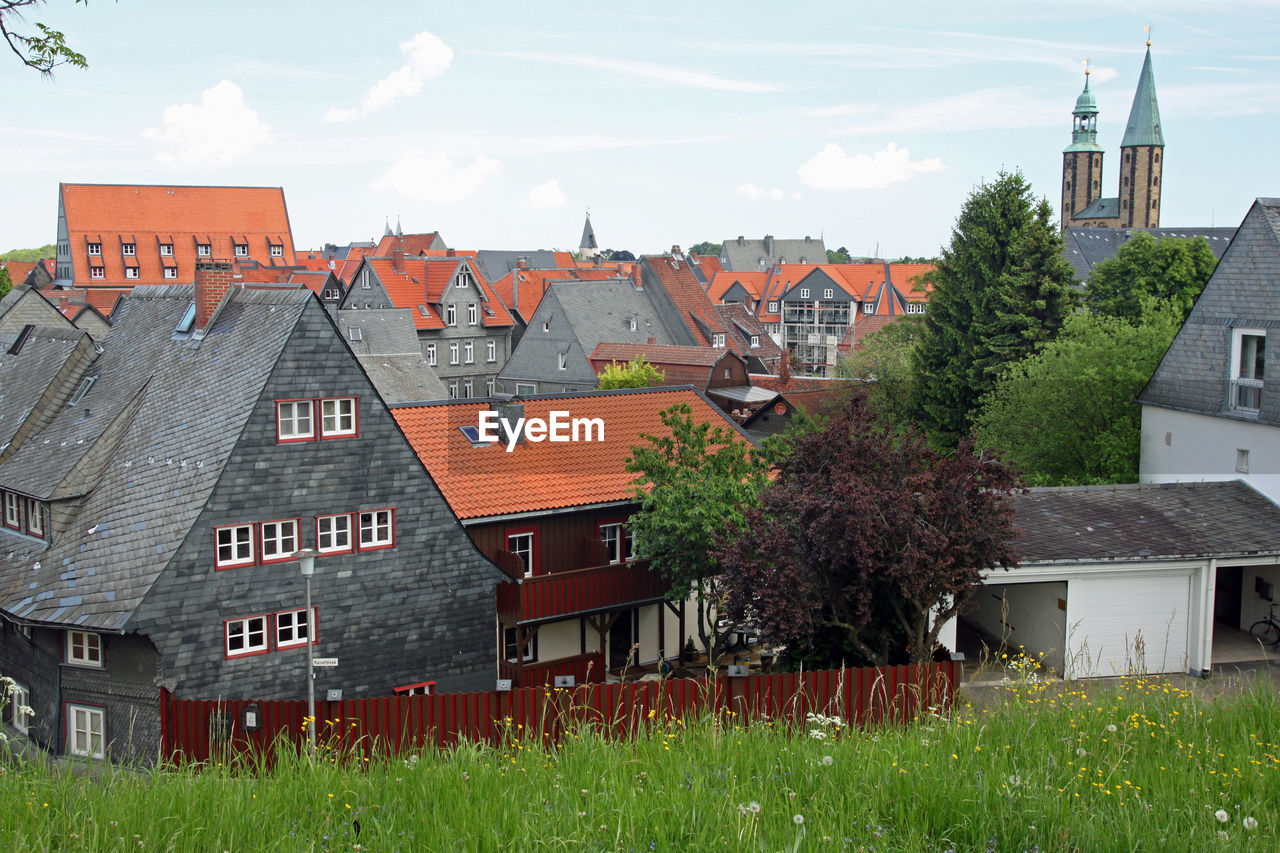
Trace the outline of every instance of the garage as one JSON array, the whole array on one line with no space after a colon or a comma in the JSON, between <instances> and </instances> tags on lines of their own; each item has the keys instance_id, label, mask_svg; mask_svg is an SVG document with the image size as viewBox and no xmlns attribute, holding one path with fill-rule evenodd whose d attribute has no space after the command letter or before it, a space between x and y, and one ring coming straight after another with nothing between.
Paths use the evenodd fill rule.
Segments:
<instances>
[{"instance_id":1,"label":"garage","mask_svg":"<svg viewBox=\"0 0 1280 853\"><path fill-rule=\"evenodd\" d=\"M1168 573L1144 571L1136 568L1124 574L1080 577L1067 582L1067 661L1062 671L1069 678L1109 676L1143 673L1185 672L1190 670L1189 650L1192 572Z\"/></svg>"}]
</instances>

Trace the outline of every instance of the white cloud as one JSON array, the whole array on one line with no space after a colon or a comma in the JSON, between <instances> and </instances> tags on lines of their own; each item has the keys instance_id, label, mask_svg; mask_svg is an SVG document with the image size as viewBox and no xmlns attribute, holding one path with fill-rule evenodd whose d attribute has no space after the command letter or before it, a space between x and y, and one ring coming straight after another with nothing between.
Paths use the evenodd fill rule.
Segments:
<instances>
[{"instance_id":1,"label":"white cloud","mask_svg":"<svg viewBox=\"0 0 1280 853\"><path fill-rule=\"evenodd\" d=\"M391 166L382 178L373 184L375 189L391 190L404 197L427 202L448 203L464 201L476 193L487 178L502 167L498 160L482 156L465 165L456 165L442 151L431 151L403 156Z\"/></svg>"},{"instance_id":2,"label":"white cloud","mask_svg":"<svg viewBox=\"0 0 1280 853\"><path fill-rule=\"evenodd\" d=\"M816 189L839 190L878 189L907 180L919 173L940 171L944 166L939 158L911 161L908 148L899 149L894 142L872 155L862 154L848 156L841 146L833 143L826 146L798 169L797 173L802 183Z\"/></svg>"},{"instance_id":3,"label":"white cloud","mask_svg":"<svg viewBox=\"0 0 1280 853\"><path fill-rule=\"evenodd\" d=\"M546 63L589 68L675 84L681 87L753 93L778 91L778 86L731 79L708 73L654 63L569 55L560 53L511 52L487 52L487 55Z\"/></svg>"},{"instance_id":4,"label":"white cloud","mask_svg":"<svg viewBox=\"0 0 1280 853\"><path fill-rule=\"evenodd\" d=\"M323 120L331 122L349 121L385 108L400 98L418 93L426 81L437 78L449 68L453 58L453 50L440 39L428 31L423 31L399 46L406 57L407 63L369 87L358 107L345 109L333 108L326 112Z\"/></svg>"},{"instance_id":5,"label":"white cloud","mask_svg":"<svg viewBox=\"0 0 1280 853\"><path fill-rule=\"evenodd\" d=\"M203 92L199 104L170 105L162 112L163 128L145 128L143 137L159 140L166 149L158 153L157 158L165 163L185 165L212 165L229 163L241 158L259 144L271 140L270 128L244 102L242 90L235 83L225 80Z\"/></svg>"},{"instance_id":6,"label":"white cloud","mask_svg":"<svg viewBox=\"0 0 1280 853\"><path fill-rule=\"evenodd\" d=\"M735 195L741 195L753 200L769 199L772 200L780 200L784 197L784 193L780 188L766 189L756 187L753 183L749 182L738 187L735 191Z\"/></svg>"},{"instance_id":7,"label":"white cloud","mask_svg":"<svg viewBox=\"0 0 1280 853\"><path fill-rule=\"evenodd\" d=\"M562 206L565 202L566 197L557 180L551 179L530 189L527 205L534 208L546 208Z\"/></svg>"}]
</instances>

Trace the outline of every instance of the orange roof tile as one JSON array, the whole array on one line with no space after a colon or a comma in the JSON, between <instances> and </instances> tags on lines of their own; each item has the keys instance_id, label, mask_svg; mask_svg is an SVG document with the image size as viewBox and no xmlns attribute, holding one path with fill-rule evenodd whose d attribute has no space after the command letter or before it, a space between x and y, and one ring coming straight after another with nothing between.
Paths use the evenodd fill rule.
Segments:
<instances>
[{"instance_id":1,"label":"orange roof tile","mask_svg":"<svg viewBox=\"0 0 1280 853\"><path fill-rule=\"evenodd\" d=\"M21 285L26 279L38 263L43 263L43 261L28 262L13 260L5 261L0 259L0 269L4 269L9 273L10 281L14 286Z\"/></svg>"},{"instance_id":2,"label":"orange roof tile","mask_svg":"<svg viewBox=\"0 0 1280 853\"><path fill-rule=\"evenodd\" d=\"M446 248L443 241L438 232L427 232L429 233L406 234L399 236L389 234L383 236L371 254L381 257L390 257L393 251L398 247L406 256L416 256L433 254L437 251L443 252Z\"/></svg>"},{"instance_id":3,"label":"orange roof tile","mask_svg":"<svg viewBox=\"0 0 1280 853\"><path fill-rule=\"evenodd\" d=\"M489 402L461 401L422 406L393 407L391 413L459 518L466 519L629 500L634 475L624 470L632 445L643 444L642 433L660 436L670 434L660 418L660 412L680 402L691 406L695 420L725 427L747 441L722 411L689 387L586 392L582 394L523 399L525 418L549 419L551 410L567 412L569 418L600 418L604 425L604 440L555 443L548 441L518 444L507 454L505 443L474 446L459 428L479 425L480 413L490 407Z\"/></svg>"},{"instance_id":4,"label":"orange roof tile","mask_svg":"<svg viewBox=\"0 0 1280 853\"><path fill-rule=\"evenodd\" d=\"M641 263L652 272L675 306L680 318L699 345L709 346L713 343L708 334L725 334L727 343L727 331L707 294L689 268L687 262L668 255L660 256L646 256Z\"/></svg>"},{"instance_id":5,"label":"orange roof tile","mask_svg":"<svg viewBox=\"0 0 1280 853\"><path fill-rule=\"evenodd\" d=\"M615 279L624 275L612 267L585 267L577 269L553 269L549 270L515 269L494 283L491 289L513 314L517 311L526 324L532 317L542 297L553 282L570 280L599 281ZM518 301L516 289L518 285Z\"/></svg>"},{"instance_id":6,"label":"orange roof tile","mask_svg":"<svg viewBox=\"0 0 1280 853\"><path fill-rule=\"evenodd\" d=\"M770 274L768 271L756 272L736 272L723 270L716 273L710 282L707 290L708 296L714 304L722 304L724 296L736 283L741 285L758 302L761 298Z\"/></svg>"}]
</instances>

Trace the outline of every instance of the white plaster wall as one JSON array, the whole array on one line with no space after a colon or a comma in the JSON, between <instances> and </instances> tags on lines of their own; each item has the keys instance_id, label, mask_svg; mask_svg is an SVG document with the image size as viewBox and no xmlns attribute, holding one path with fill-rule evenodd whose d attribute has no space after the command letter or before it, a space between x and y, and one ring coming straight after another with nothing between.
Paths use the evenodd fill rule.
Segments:
<instances>
[{"instance_id":1,"label":"white plaster wall","mask_svg":"<svg viewBox=\"0 0 1280 853\"><path fill-rule=\"evenodd\" d=\"M1145 483L1227 480L1240 479L1247 482L1274 502L1280 503L1280 428L1233 418L1209 416L1176 411L1148 405L1142 407L1139 481ZM1249 450L1249 473L1236 472L1237 449Z\"/></svg>"},{"instance_id":2,"label":"white plaster wall","mask_svg":"<svg viewBox=\"0 0 1280 853\"><path fill-rule=\"evenodd\" d=\"M542 625L538 631L538 661L548 661L558 658L575 656L581 654L581 635L578 618ZM594 631L588 628L588 651L592 650L596 635Z\"/></svg>"},{"instance_id":3,"label":"white plaster wall","mask_svg":"<svg viewBox=\"0 0 1280 853\"><path fill-rule=\"evenodd\" d=\"M1064 670L1066 612L1058 606L1066 600L1067 588L1065 581L1015 584L987 584L977 591L965 609L965 615L995 636L1005 638L1006 647L1012 650L1021 647L1030 658L1043 653L1042 663L1060 675ZM1008 604L1007 624L1002 623L1003 600Z\"/></svg>"},{"instance_id":4,"label":"white plaster wall","mask_svg":"<svg viewBox=\"0 0 1280 853\"><path fill-rule=\"evenodd\" d=\"M1245 566L1242 570L1241 617L1240 626L1247 631L1253 623L1266 617L1271 602L1262 598L1256 590L1257 578L1272 585L1272 597L1276 602L1280 602L1280 566Z\"/></svg>"}]
</instances>

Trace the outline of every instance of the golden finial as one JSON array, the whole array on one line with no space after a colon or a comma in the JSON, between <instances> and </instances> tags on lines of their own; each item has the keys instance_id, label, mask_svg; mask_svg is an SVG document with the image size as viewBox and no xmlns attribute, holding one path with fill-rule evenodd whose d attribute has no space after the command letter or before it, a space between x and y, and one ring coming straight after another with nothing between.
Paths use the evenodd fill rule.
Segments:
<instances>
[{"instance_id":1,"label":"golden finial","mask_svg":"<svg viewBox=\"0 0 1280 853\"><path fill-rule=\"evenodd\" d=\"M1150 37L1151 29L1151 25L1149 24L1143 27L1147 34L1146 46L1150 47L1152 43Z\"/></svg>"},{"instance_id":2,"label":"golden finial","mask_svg":"<svg viewBox=\"0 0 1280 853\"><path fill-rule=\"evenodd\" d=\"M1085 74L1087 78L1091 72L1090 63L1090 59L1086 58L1083 62L1085 69Z\"/></svg>"}]
</instances>

